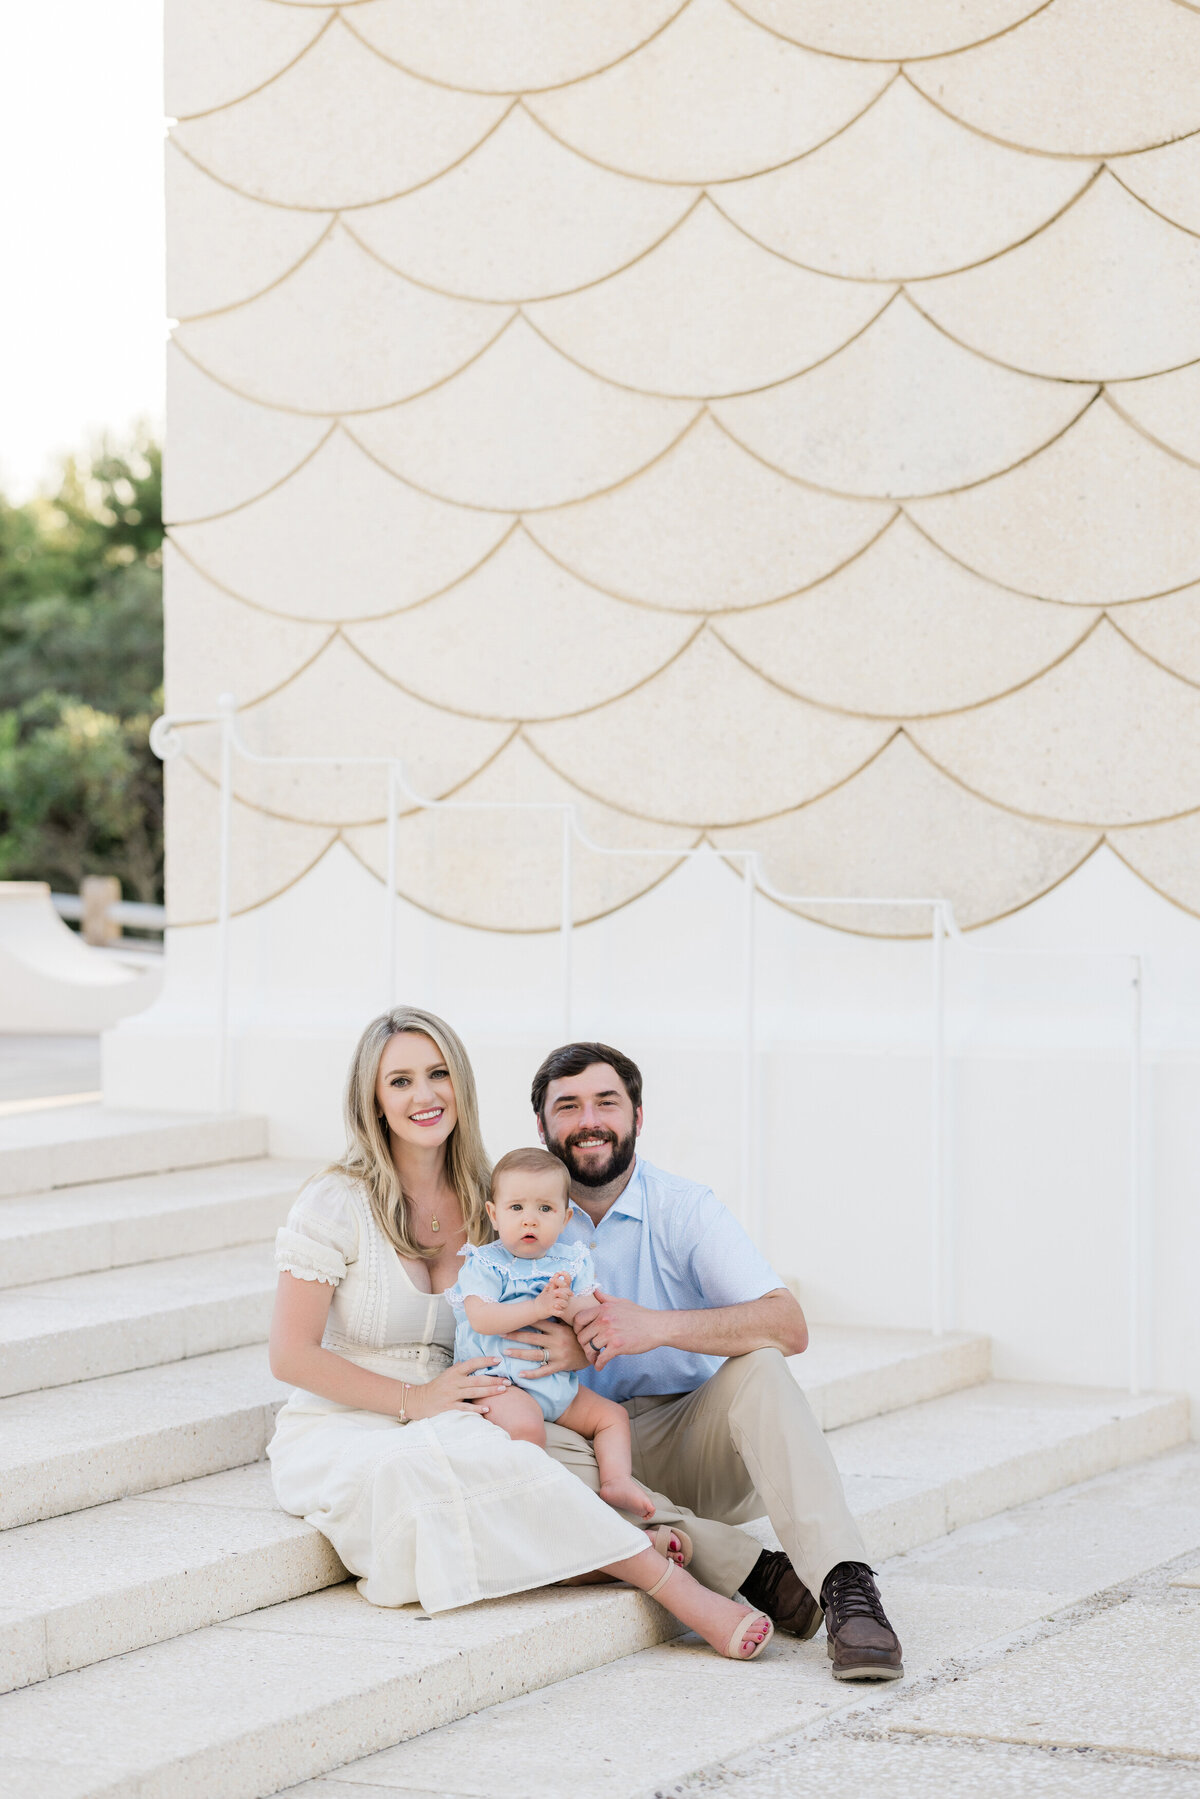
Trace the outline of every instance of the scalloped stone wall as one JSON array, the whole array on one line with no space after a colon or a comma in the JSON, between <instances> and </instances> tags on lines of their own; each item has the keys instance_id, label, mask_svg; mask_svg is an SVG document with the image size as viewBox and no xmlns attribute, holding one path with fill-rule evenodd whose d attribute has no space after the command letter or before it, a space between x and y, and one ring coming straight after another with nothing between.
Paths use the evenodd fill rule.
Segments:
<instances>
[{"instance_id":1,"label":"scalloped stone wall","mask_svg":"<svg viewBox=\"0 0 1200 1799\"><path fill-rule=\"evenodd\" d=\"M1198 1146L1200 1015L1200 0L167 0L170 365L167 472L167 708L201 712L232 691L252 750L277 755L400 755L418 792L477 801L571 800L601 845L664 855L576 855L573 1032L620 1042L646 1069L647 1153L735 1203L817 1320L925 1328L937 1279L947 1319L990 1334L1002 1375L1119 1386L1126 1379L1131 1180L1128 950L1146 956L1141 1373L1200 1398ZM231 937L232 1103L268 1116L274 1150L324 1160L339 1148L338 1098L350 1044L386 995L385 794L378 772L237 763ZM470 1044L492 1153L529 1139L528 1075L564 1029L559 957L560 831L554 815L489 811L402 816L395 949L400 992L451 1017ZM215 1106L217 745L199 728L168 768L168 935L164 999L105 1038L103 1084L110 1104L204 1110ZM724 851L751 846L778 888L810 895L948 895L972 936L950 948L943 1240L933 1254L928 911L757 907L756 1047L744 1133L744 894Z\"/></svg>"},{"instance_id":2,"label":"scalloped stone wall","mask_svg":"<svg viewBox=\"0 0 1200 1799\"><path fill-rule=\"evenodd\" d=\"M1181 0L374 0L168 0L169 216L168 709L188 712L234 691L248 742L268 753L403 754L416 787L440 798L574 798L589 831L609 845L755 846L780 888L830 894L946 893L967 926L1002 918L1063 882L1102 844L1175 905L1200 914L1200 9ZM464 825L413 814L400 823L401 892L439 917L504 933L554 927L558 904L558 836L535 817ZM307 879L337 841L379 878L386 854L379 778L239 765L235 908L246 913ZM178 925L211 919L215 748L197 733L169 775L169 906ZM662 876L650 860L580 858L576 898L581 921L623 908ZM879 911L855 921L876 934L921 932L922 917Z\"/></svg>"}]
</instances>

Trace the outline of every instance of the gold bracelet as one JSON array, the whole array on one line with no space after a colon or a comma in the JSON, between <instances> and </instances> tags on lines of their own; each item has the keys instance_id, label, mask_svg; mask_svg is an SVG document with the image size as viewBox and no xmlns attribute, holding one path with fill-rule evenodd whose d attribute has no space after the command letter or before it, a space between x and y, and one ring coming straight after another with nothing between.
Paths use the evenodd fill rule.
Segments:
<instances>
[{"instance_id":1,"label":"gold bracelet","mask_svg":"<svg viewBox=\"0 0 1200 1799\"><path fill-rule=\"evenodd\" d=\"M403 1391L401 1407L397 1421L402 1426L414 1421L407 1416L407 1406L408 1396L412 1387L412 1383L401 1383Z\"/></svg>"}]
</instances>

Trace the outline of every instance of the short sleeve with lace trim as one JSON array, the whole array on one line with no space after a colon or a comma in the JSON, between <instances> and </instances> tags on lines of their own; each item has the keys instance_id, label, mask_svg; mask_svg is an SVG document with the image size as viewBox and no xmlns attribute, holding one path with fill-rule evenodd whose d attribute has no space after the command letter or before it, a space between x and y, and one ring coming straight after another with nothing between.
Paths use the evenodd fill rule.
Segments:
<instances>
[{"instance_id":1,"label":"short sleeve with lace trim","mask_svg":"<svg viewBox=\"0 0 1200 1799\"><path fill-rule=\"evenodd\" d=\"M463 1263L457 1282L444 1294L458 1322L466 1322L465 1301L470 1295L493 1301L502 1299L504 1291L504 1274L482 1250L495 1247L466 1244L459 1253Z\"/></svg>"},{"instance_id":2,"label":"short sleeve with lace trim","mask_svg":"<svg viewBox=\"0 0 1200 1799\"><path fill-rule=\"evenodd\" d=\"M359 1222L346 1177L332 1173L317 1177L304 1188L276 1236L275 1259L277 1268L305 1281L319 1281L336 1288L346 1275L348 1265L358 1257Z\"/></svg>"}]
</instances>

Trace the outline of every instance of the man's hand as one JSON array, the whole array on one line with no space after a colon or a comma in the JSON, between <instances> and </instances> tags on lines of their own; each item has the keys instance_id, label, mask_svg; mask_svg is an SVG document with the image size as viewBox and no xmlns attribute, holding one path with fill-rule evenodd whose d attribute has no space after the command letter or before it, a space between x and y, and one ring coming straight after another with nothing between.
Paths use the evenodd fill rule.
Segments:
<instances>
[{"instance_id":1,"label":"man's hand","mask_svg":"<svg viewBox=\"0 0 1200 1799\"><path fill-rule=\"evenodd\" d=\"M597 1288L593 1292L600 1306L588 1323L576 1322L576 1334L587 1358L599 1370L603 1370L615 1356L640 1354L663 1345L665 1338L663 1328L665 1314L608 1294Z\"/></svg>"},{"instance_id":2,"label":"man's hand","mask_svg":"<svg viewBox=\"0 0 1200 1799\"><path fill-rule=\"evenodd\" d=\"M586 1329L594 1320L600 1311L600 1303L594 1291L577 1297L569 1322L580 1338L580 1343L586 1345Z\"/></svg>"},{"instance_id":3,"label":"man's hand","mask_svg":"<svg viewBox=\"0 0 1200 1799\"><path fill-rule=\"evenodd\" d=\"M576 1339L575 1331L568 1325L548 1319L539 1324L506 1336L505 1340L511 1347L505 1352L511 1357L532 1363L527 1378L533 1379L560 1372L575 1372L587 1365L588 1358ZM543 1351L548 1352L548 1359L543 1358Z\"/></svg>"}]
</instances>

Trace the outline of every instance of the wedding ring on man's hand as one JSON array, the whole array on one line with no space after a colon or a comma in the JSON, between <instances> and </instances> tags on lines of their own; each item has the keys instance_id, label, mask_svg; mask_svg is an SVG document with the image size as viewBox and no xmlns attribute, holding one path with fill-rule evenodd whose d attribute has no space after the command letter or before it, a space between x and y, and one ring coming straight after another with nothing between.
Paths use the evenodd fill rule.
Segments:
<instances>
[{"instance_id":1,"label":"wedding ring on man's hand","mask_svg":"<svg viewBox=\"0 0 1200 1799\"><path fill-rule=\"evenodd\" d=\"M595 1339L590 1339L590 1346L596 1353L602 1353L605 1347L604 1345L598 1343Z\"/></svg>"}]
</instances>

